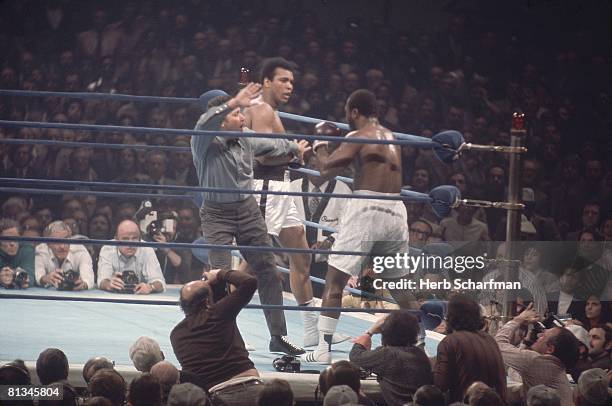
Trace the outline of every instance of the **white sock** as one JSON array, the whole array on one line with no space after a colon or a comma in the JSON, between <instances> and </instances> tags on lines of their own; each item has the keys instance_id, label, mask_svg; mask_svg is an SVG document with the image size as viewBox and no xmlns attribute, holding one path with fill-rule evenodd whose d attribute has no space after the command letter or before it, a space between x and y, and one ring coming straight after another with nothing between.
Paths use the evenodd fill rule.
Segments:
<instances>
[{"instance_id":1,"label":"white sock","mask_svg":"<svg viewBox=\"0 0 612 406\"><path fill-rule=\"evenodd\" d=\"M319 353L331 352L331 347L332 339L337 327L338 319L324 316L319 316L318 324L319 334L319 341L317 349L315 351Z\"/></svg>"}]
</instances>

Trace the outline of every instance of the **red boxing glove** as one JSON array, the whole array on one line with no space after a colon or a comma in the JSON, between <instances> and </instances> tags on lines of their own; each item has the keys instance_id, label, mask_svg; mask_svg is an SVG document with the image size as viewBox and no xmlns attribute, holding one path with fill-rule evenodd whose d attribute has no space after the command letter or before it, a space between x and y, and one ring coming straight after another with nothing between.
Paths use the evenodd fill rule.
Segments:
<instances>
[{"instance_id":1,"label":"red boxing glove","mask_svg":"<svg viewBox=\"0 0 612 406\"><path fill-rule=\"evenodd\" d=\"M317 124L316 124L314 132L315 135L338 136L341 136L341 131L339 127L331 122L324 121Z\"/></svg>"}]
</instances>

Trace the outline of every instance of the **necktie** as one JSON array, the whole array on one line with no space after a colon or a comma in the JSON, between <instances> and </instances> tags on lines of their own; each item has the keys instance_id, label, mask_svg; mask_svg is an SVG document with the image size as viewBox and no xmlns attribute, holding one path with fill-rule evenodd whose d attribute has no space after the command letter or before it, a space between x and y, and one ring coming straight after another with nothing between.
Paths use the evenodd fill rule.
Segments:
<instances>
[{"instance_id":1,"label":"necktie","mask_svg":"<svg viewBox=\"0 0 612 406\"><path fill-rule=\"evenodd\" d=\"M309 209L311 216L315 213L320 203L322 197L314 196L309 198ZM316 185L312 191L314 193L321 193L321 189L317 186Z\"/></svg>"}]
</instances>

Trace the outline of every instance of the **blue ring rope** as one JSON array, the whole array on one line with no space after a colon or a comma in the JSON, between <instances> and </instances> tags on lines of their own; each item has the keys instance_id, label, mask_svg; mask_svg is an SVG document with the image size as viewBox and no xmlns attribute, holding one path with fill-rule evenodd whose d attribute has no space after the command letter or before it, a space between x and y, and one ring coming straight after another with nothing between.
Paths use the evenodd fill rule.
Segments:
<instances>
[{"instance_id":1,"label":"blue ring rope","mask_svg":"<svg viewBox=\"0 0 612 406\"><path fill-rule=\"evenodd\" d=\"M140 247L163 248L174 248L187 249L200 248L210 250L232 250L262 252L282 252L304 254L329 254L359 256L369 256L370 253L355 251L335 251L316 249L288 248L277 247L257 246L222 245L208 244L179 243L173 242L164 243L141 241L124 241L114 240L61 238L43 237L9 236L0 236L0 241L16 241L46 243L67 243L77 245L89 245L132 246Z\"/></svg>"},{"instance_id":2,"label":"blue ring rope","mask_svg":"<svg viewBox=\"0 0 612 406\"><path fill-rule=\"evenodd\" d=\"M398 304L395 300L391 298L387 298L375 295L358 289L345 286L343 290L356 295L373 300L381 301L385 301L394 304ZM313 276L309 274L309 279L313 282L320 284L325 285L326 283L325 279L320 278ZM286 274L290 274L292 272L290 270L284 267L277 265L276 268L279 271ZM238 250L232 250L231 255L238 258L245 260ZM322 226L316 223L308 222L315 226Z\"/></svg>"},{"instance_id":3,"label":"blue ring rope","mask_svg":"<svg viewBox=\"0 0 612 406\"><path fill-rule=\"evenodd\" d=\"M107 148L111 149L158 150L162 150L166 152L185 152L192 153L191 147L166 146L142 144L112 144L89 142L76 142L49 140L33 139L24 139L2 138L0 144L21 145L28 145L32 144L79 148L86 147L97 149ZM288 170L307 175L321 177L320 172L309 168L303 167L295 168L289 167ZM335 179L351 185L354 179L342 176L335 176Z\"/></svg>"},{"instance_id":4,"label":"blue ring rope","mask_svg":"<svg viewBox=\"0 0 612 406\"><path fill-rule=\"evenodd\" d=\"M322 225L318 223L305 220L301 220L302 223L307 226L319 229L333 233L337 233L339 231L329 226Z\"/></svg>"},{"instance_id":5,"label":"blue ring rope","mask_svg":"<svg viewBox=\"0 0 612 406\"><path fill-rule=\"evenodd\" d=\"M195 196L191 194L183 194L179 195L163 194L128 192L93 191L87 190L48 189L42 189L24 188L0 186L0 191L20 194L23 193L32 194L55 195L91 196L122 198L155 199L170 199L191 200L195 202Z\"/></svg>"},{"instance_id":6,"label":"blue ring rope","mask_svg":"<svg viewBox=\"0 0 612 406\"><path fill-rule=\"evenodd\" d=\"M401 194L393 195L367 194L356 193L352 194L342 193L322 193L295 191L283 191L243 189L205 187L170 185L164 185L129 183L58 180L9 178L0 178L0 182L5 183L17 183L27 185L48 185L74 187L96 187L115 188L119 187L126 188L150 189L191 192L199 192L239 194L297 196L342 198L351 199L374 200L405 200L423 202L431 202L433 199L428 195L423 193L406 190L401 190ZM147 194L146 197L159 198L174 198L186 195L161 195ZM51 189L34 189L34 192L46 193L51 191ZM19 192L18 190L8 190L6 191ZM111 192L115 194L120 194L123 192ZM28 193L33 192L29 189L26 189ZM71 193L70 189L64 193Z\"/></svg>"},{"instance_id":7,"label":"blue ring rope","mask_svg":"<svg viewBox=\"0 0 612 406\"><path fill-rule=\"evenodd\" d=\"M132 101L141 102L191 104L195 103L200 104L199 98L188 98L153 96L131 95L124 94L108 93L73 92L18 90L0 89L0 95L10 96L31 97L62 97L84 99L101 99L121 101ZM392 132L396 137L402 140L411 140L414 146L419 146L423 148L433 148L440 145L425 137L396 132ZM278 112L279 116L286 119L311 124L317 124L326 120L303 116L285 112ZM345 130L350 130L349 126L344 123L328 121L335 125L339 128Z\"/></svg>"},{"instance_id":8,"label":"blue ring rope","mask_svg":"<svg viewBox=\"0 0 612 406\"><path fill-rule=\"evenodd\" d=\"M167 146L159 145L137 144L120 144L88 142L84 142L78 141L74 142L66 141L60 141L44 139L24 139L4 138L0 140L0 144L5 144L28 145L32 144L56 146L61 147L71 147L78 148L87 147L95 149L122 149L162 150L168 152L192 152L190 147Z\"/></svg>"},{"instance_id":9,"label":"blue ring rope","mask_svg":"<svg viewBox=\"0 0 612 406\"><path fill-rule=\"evenodd\" d=\"M20 293L13 291L5 291L0 294L0 299L23 299L40 300L63 301L86 302L118 303L125 304L157 305L176 306L180 305L178 301L165 301L150 299L133 299L126 297L122 299L116 298L103 298L47 295L31 295ZM394 309L361 309L337 307L321 307L281 305L261 304L248 304L243 308L250 309L277 310L300 311L306 311L360 313L390 313ZM418 310L409 310L417 315L422 313Z\"/></svg>"},{"instance_id":10,"label":"blue ring rope","mask_svg":"<svg viewBox=\"0 0 612 406\"><path fill-rule=\"evenodd\" d=\"M396 139L395 140L377 139L372 139L360 137L344 137L317 135L267 133L228 131L210 131L177 129L146 127L109 125L80 124L24 121L0 120L0 126L7 127L44 128L63 129L106 132L127 132L139 134L153 134L165 136L214 136L238 138L278 138L290 140L296 139L309 141L324 140L338 143L342 142L358 144L399 145L426 147L431 148L440 147L441 145L430 141L428 146L417 145L412 141Z\"/></svg>"}]
</instances>

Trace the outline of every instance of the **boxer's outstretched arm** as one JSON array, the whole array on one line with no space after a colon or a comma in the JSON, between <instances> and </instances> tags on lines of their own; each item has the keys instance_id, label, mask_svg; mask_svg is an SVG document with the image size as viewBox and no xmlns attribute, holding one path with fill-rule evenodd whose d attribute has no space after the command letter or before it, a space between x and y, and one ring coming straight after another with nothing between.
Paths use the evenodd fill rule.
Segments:
<instances>
[{"instance_id":1,"label":"boxer's outstretched arm","mask_svg":"<svg viewBox=\"0 0 612 406\"><path fill-rule=\"evenodd\" d=\"M271 106L265 103L260 103L245 110L246 126L256 132L261 133L269 133L284 134L285 130L281 120ZM263 165L274 166L287 164L296 156L292 153L283 155L278 153L279 152L270 154L271 145L264 145L263 152L254 152L258 162Z\"/></svg>"},{"instance_id":2,"label":"boxer's outstretched arm","mask_svg":"<svg viewBox=\"0 0 612 406\"><path fill-rule=\"evenodd\" d=\"M347 167L352 163L355 158L359 156L361 149L364 144L346 143L342 143L330 156L328 153L328 146L325 145L318 148L316 153L321 165L321 176L327 178L331 178L338 175ZM356 132L348 133L346 138L355 136Z\"/></svg>"}]
</instances>

